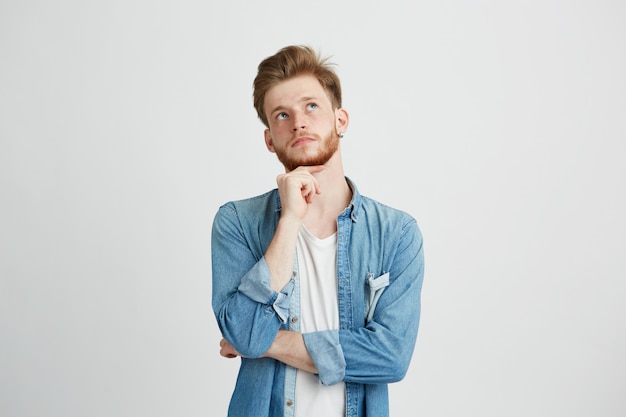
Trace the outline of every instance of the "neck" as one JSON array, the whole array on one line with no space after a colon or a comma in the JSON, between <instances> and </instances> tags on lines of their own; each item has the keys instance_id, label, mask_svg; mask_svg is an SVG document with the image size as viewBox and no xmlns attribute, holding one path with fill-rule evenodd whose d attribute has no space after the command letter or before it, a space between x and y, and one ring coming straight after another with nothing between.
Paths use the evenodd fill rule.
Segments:
<instances>
[{"instance_id":1,"label":"neck","mask_svg":"<svg viewBox=\"0 0 626 417\"><path fill-rule=\"evenodd\" d=\"M317 237L324 238L336 232L336 220L338 216L350 203L352 196L352 191L345 178L344 172L339 151L337 151L329 161L325 164L326 168L324 171L314 174L320 184L321 194L315 197L309 206L304 221L306 228Z\"/></svg>"}]
</instances>

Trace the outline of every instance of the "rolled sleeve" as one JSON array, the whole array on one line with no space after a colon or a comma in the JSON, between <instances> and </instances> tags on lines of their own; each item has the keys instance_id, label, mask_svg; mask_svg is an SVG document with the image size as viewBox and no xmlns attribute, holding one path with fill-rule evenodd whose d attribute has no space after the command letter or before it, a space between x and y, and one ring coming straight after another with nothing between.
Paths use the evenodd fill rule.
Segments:
<instances>
[{"instance_id":1,"label":"rolled sleeve","mask_svg":"<svg viewBox=\"0 0 626 417\"><path fill-rule=\"evenodd\" d=\"M324 385L333 385L342 381L345 376L346 364L342 348L339 342L339 332L335 330L322 331L303 334L305 345L314 362L317 369L320 381Z\"/></svg>"},{"instance_id":2,"label":"rolled sleeve","mask_svg":"<svg viewBox=\"0 0 626 417\"><path fill-rule=\"evenodd\" d=\"M293 277L279 293L270 288L270 272L264 257L248 272L244 275L238 288L239 291L258 303L271 305L283 324L287 321L289 314L289 309L291 298L295 285Z\"/></svg>"}]
</instances>

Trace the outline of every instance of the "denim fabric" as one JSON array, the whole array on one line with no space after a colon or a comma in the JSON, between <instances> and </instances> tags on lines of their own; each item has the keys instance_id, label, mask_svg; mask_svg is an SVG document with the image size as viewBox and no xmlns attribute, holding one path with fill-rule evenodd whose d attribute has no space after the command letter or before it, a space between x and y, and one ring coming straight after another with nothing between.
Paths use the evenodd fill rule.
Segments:
<instances>
[{"instance_id":1,"label":"denim fabric","mask_svg":"<svg viewBox=\"0 0 626 417\"><path fill-rule=\"evenodd\" d=\"M388 393L387 384L401 380L406 374L415 346L420 315L424 263L421 233L415 220L408 214L360 195L354 183L347 179L353 190L352 203L338 216L337 280L340 329L308 333L304 335L305 344L318 369L320 382L329 386L341 381L346 381L346 417L388 417ZM212 238L213 308L222 335L244 356L229 407L229 417L280 417L293 416L295 369L269 358L259 358L271 345L279 329L299 330L299 282L296 262L291 280L279 293L269 288L270 277L264 254L274 234L281 212L278 190L274 189L265 194L244 200L230 202L220 207L213 222Z\"/></svg>"}]
</instances>

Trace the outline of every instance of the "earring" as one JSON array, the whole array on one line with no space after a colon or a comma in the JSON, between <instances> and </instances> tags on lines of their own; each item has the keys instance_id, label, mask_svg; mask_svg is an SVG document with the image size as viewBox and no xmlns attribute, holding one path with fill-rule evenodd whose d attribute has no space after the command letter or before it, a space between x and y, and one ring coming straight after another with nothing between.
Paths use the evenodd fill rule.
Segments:
<instances>
[{"instance_id":1,"label":"earring","mask_svg":"<svg viewBox=\"0 0 626 417\"><path fill-rule=\"evenodd\" d=\"M340 139L344 137L344 133L342 132L341 131L338 135L338 136Z\"/></svg>"}]
</instances>

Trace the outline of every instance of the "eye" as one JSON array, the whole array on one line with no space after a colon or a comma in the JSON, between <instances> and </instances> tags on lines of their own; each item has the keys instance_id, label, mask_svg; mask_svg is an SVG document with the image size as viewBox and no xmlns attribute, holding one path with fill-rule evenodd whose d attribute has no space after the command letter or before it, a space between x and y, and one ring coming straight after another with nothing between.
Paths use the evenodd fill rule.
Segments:
<instances>
[{"instance_id":1,"label":"eye","mask_svg":"<svg viewBox=\"0 0 626 417\"><path fill-rule=\"evenodd\" d=\"M282 112L283 113L279 113L276 117L277 120L283 120L287 118L288 117L286 113Z\"/></svg>"},{"instance_id":2,"label":"eye","mask_svg":"<svg viewBox=\"0 0 626 417\"><path fill-rule=\"evenodd\" d=\"M309 103L309 105L308 103L306 107L307 109L308 110L314 110L318 108L318 105L315 103Z\"/></svg>"}]
</instances>

